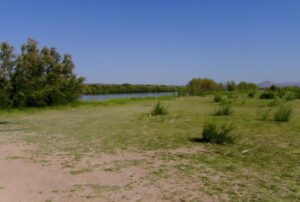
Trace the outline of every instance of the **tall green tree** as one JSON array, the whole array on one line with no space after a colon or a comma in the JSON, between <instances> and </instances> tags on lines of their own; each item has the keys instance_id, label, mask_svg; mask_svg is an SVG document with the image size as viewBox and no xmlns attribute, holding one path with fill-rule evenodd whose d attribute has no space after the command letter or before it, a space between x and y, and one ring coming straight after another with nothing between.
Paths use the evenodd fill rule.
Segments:
<instances>
[{"instance_id":1,"label":"tall green tree","mask_svg":"<svg viewBox=\"0 0 300 202\"><path fill-rule=\"evenodd\" d=\"M84 79L85 78L79 78L73 73L74 69L74 64L71 55L66 54L62 57L54 48L45 47L40 50L36 41L32 39L28 39L27 43L21 46L21 54L16 57L13 52L14 49L6 43L1 43L0 60L0 107L5 107L12 106L16 107L35 106L43 106L64 103L74 101L80 96Z\"/></svg>"},{"instance_id":2,"label":"tall green tree","mask_svg":"<svg viewBox=\"0 0 300 202\"><path fill-rule=\"evenodd\" d=\"M14 53L14 48L7 43L8 42L2 42L0 46L0 107L8 107L12 106L12 101L10 92L12 87L11 78L14 71L15 65L15 60L16 56Z\"/></svg>"},{"instance_id":3,"label":"tall green tree","mask_svg":"<svg viewBox=\"0 0 300 202\"><path fill-rule=\"evenodd\" d=\"M45 89L44 91L45 83L45 71L44 67L43 62L40 55L40 51L37 46L37 42L33 39L29 39L27 44L22 45L21 50L21 55L18 56L17 60L17 64L15 74L13 78L14 90L14 104L17 106L41 106L48 105L44 99L45 95Z\"/></svg>"},{"instance_id":4,"label":"tall green tree","mask_svg":"<svg viewBox=\"0 0 300 202\"><path fill-rule=\"evenodd\" d=\"M226 89L229 91L233 91L237 90L237 83L236 85L235 81L228 81L226 85Z\"/></svg>"},{"instance_id":5,"label":"tall green tree","mask_svg":"<svg viewBox=\"0 0 300 202\"><path fill-rule=\"evenodd\" d=\"M187 88L190 95L206 95L204 94L210 91L217 90L220 88L220 87L221 86L214 81L214 80L206 78L194 78L187 84Z\"/></svg>"}]
</instances>

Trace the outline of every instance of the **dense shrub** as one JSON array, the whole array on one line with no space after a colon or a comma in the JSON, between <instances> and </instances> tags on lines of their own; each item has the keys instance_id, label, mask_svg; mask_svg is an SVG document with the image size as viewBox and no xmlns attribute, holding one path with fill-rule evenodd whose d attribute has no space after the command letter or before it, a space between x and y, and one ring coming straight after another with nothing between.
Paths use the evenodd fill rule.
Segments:
<instances>
[{"instance_id":1,"label":"dense shrub","mask_svg":"<svg viewBox=\"0 0 300 202\"><path fill-rule=\"evenodd\" d=\"M216 109L214 114L217 116L227 116L232 114L233 112L233 111L230 105L225 104L225 105L222 104Z\"/></svg>"},{"instance_id":2,"label":"dense shrub","mask_svg":"<svg viewBox=\"0 0 300 202\"><path fill-rule=\"evenodd\" d=\"M204 125L203 132L202 130L202 135L201 139L203 142L216 144L233 143L235 138L233 136L231 133L233 129L233 127L228 125L223 125L219 127L217 125L215 122L206 122Z\"/></svg>"},{"instance_id":3,"label":"dense shrub","mask_svg":"<svg viewBox=\"0 0 300 202\"><path fill-rule=\"evenodd\" d=\"M248 95L249 98L254 98L256 93L254 92L250 92Z\"/></svg>"},{"instance_id":4,"label":"dense shrub","mask_svg":"<svg viewBox=\"0 0 300 202\"><path fill-rule=\"evenodd\" d=\"M293 108L291 104L286 103L284 104L279 105L274 115L274 117L275 121L280 122L288 122L290 120L293 110Z\"/></svg>"},{"instance_id":5,"label":"dense shrub","mask_svg":"<svg viewBox=\"0 0 300 202\"><path fill-rule=\"evenodd\" d=\"M50 48L44 47L41 51L38 47L36 41L29 39L27 44L22 45L20 56L13 53L14 48L7 43L2 43L0 53L0 84L1 88L0 93L0 107L4 108L11 107L41 106L58 104L70 102L75 100L80 96L83 78L78 78L73 72L74 66L71 55L66 54L62 57L56 50L55 48Z\"/></svg>"},{"instance_id":6,"label":"dense shrub","mask_svg":"<svg viewBox=\"0 0 300 202\"><path fill-rule=\"evenodd\" d=\"M281 89L287 94L288 93L293 93L293 95L294 95L296 99L300 99L300 87L299 87L293 86L295 87L286 87Z\"/></svg>"},{"instance_id":7,"label":"dense shrub","mask_svg":"<svg viewBox=\"0 0 300 202\"><path fill-rule=\"evenodd\" d=\"M151 113L151 115L164 115L168 114L167 108L164 106L159 102L158 101Z\"/></svg>"},{"instance_id":8,"label":"dense shrub","mask_svg":"<svg viewBox=\"0 0 300 202\"><path fill-rule=\"evenodd\" d=\"M177 92L183 94L187 94L183 91L186 91L184 87L178 86L169 85L165 85L139 84L84 84L83 93L84 94L88 95L89 94L110 94L117 93L115 94L126 93L147 93L166 92Z\"/></svg>"},{"instance_id":9,"label":"dense shrub","mask_svg":"<svg viewBox=\"0 0 300 202\"><path fill-rule=\"evenodd\" d=\"M276 97L275 93L270 91L265 91L267 92L263 92L260 96L261 99L274 99Z\"/></svg>"},{"instance_id":10,"label":"dense shrub","mask_svg":"<svg viewBox=\"0 0 300 202\"><path fill-rule=\"evenodd\" d=\"M223 100L222 96L218 94L219 95L215 95L214 98L214 102L217 102L218 103L222 101Z\"/></svg>"}]
</instances>

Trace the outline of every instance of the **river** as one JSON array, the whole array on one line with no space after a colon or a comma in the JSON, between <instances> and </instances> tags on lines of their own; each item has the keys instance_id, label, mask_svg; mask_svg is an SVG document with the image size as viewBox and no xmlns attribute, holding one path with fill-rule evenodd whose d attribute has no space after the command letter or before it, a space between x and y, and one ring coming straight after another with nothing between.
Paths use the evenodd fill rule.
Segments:
<instances>
[{"instance_id":1,"label":"river","mask_svg":"<svg viewBox=\"0 0 300 202\"><path fill-rule=\"evenodd\" d=\"M89 101L106 100L120 98L135 98L152 97L169 96L174 96L177 94L174 92L161 92L157 93L131 93L113 94L108 94L90 95L82 95L80 98L80 100L85 101Z\"/></svg>"}]
</instances>

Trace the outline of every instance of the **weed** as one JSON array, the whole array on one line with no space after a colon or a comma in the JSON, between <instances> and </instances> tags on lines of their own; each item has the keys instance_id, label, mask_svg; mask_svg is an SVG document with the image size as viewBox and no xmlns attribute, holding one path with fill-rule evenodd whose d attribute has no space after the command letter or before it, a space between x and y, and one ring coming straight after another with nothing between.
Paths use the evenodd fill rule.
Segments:
<instances>
[{"instance_id":1,"label":"weed","mask_svg":"<svg viewBox=\"0 0 300 202\"><path fill-rule=\"evenodd\" d=\"M156 106L154 108L151 113L151 115L164 115L168 114L168 112L165 106L163 105L159 102L157 102Z\"/></svg>"}]
</instances>

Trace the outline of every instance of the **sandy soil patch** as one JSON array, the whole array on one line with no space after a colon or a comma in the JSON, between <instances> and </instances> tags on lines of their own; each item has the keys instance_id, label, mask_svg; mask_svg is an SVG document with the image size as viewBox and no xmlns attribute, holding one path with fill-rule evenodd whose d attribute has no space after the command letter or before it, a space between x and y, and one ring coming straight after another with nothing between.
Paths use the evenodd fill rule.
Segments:
<instances>
[{"instance_id":1,"label":"sandy soil patch","mask_svg":"<svg viewBox=\"0 0 300 202\"><path fill-rule=\"evenodd\" d=\"M139 152L124 152L117 154L99 154L88 155L78 161L73 162L62 154L58 155L45 156L44 158L33 156L34 146L15 144L1 144L0 149L0 201L136 201L140 200L145 201L183 201L197 199L201 201L214 201L214 199L205 195L202 191L204 185L200 182L179 174L171 170L163 177L156 176L152 173L161 167L162 165L167 166L166 162L160 161L157 157L165 152L169 154L174 154L200 152L205 151L201 148L181 148L173 150L163 151Z\"/></svg>"}]
</instances>

